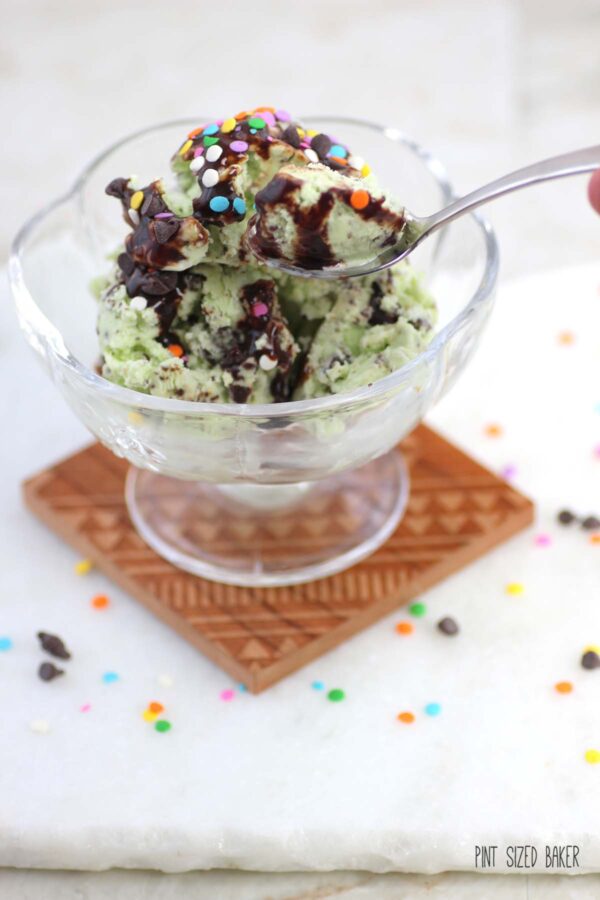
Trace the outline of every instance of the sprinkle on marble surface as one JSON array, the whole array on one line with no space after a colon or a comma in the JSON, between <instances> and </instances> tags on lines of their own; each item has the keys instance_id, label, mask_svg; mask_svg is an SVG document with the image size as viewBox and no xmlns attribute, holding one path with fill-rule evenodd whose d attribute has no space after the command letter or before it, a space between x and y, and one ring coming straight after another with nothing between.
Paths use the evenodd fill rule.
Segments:
<instances>
[{"instance_id":1,"label":"sprinkle on marble surface","mask_svg":"<svg viewBox=\"0 0 600 900\"><path fill-rule=\"evenodd\" d=\"M441 704L437 702L430 702L424 707L424 711L428 716L433 717L438 716L441 712Z\"/></svg>"},{"instance_id":2,"label":"sprinkle on marble surface","mask_svg":"<svg viewBox=\"0 0 600 900\"><path fill-rule=\"evenodd\" d=\"M558 681L554 686L557 693L564 694L571 693L573 690L573 686L571 682L567 681Z\"/></svg>"},{"instance_id":3,"label":"sprinkle on marble surface","mask_svg":"<svg viewBox=\"0 0 600 900\"><path fill-rule=\"evenodd\" d=\"M546 533L541 533L535 536L534 542L536 546L541 547L547 547L552 544L552 540L550 535Z\"/></svg>"},{"instance_id":4,"label":"sprinkle on marble surface","mask_svg":"<svg viewBox=\"0 0 600 900\"><path fill-rule=\"evenodd\" d=\"M513 480L516 476L518 471L517 466L511 463L506 465L501 469L500 473L501 477L508 481Z\"/></svg>"},{"instance_id":5,"label":"sprinkle on marble surface","mask_svg":"<svg viewBox=\"0 0 600 900\"><path fill-rule=\"evenodd\" d=\"M342 689L334 688L328 692L327 697L331 702L339 702L345 700L345 693Z\"/></svg>"},{"instance_id":6,"label":"sprinkle on marble surface","mask_svg":"<svg viewBox=\"0 0 600 900\"><path fill-rule=\"evenodd\" d=\"M112 671L108 671L102 674L102 681L106 684L110 684L114 683L118 681L120 677L116 672Z\"/></svg>"},{"instance_id":7,"label":"sprinkle on marble surface","mask_svg":"<svg viewBox=\"0 0 600 900\"><path fill-rule=\"evenodd\" d=\"M74 570L77 575L83 576L88 574L92 569L94 564L91 560L87 559L83 559L75 563Z\"/></svg>"},{"instance_id":8,"label":"sprinkle on marble surface","mask_svg":"<svg viewBox=\"0 0 600 900\"><path fill-rule=\"evenodd\" d=\"M92 710L90 709L92 708L90 703L86 703L82 705L81 704L80 709L79 708L80 713L87 713Z\"/></svg>"},{"instance_id":9,"label":"sprinkle on marble surface","mask_svg":"<svg viewBox=\"0 0 600 900\"><path fill-rule=\"evenodd\" d=\"M312 682L311 686L314 690L318 691L322 691L326 688L324 682L320 681L317 680Z\"/></svg>"},{"instance_id":10,"label":"sprinkle on marble surface","mask_svg":"<svg viewBox=\"0 0 600 900\"><path fill-rule=\"evenodd\" d=\"M598 444L594 446L593 451L593 455L598 459L600 459L600 444Z\"/></svg>"},{"instance_id":11,"label":"sprinkle on marble surface","mask_svg":"<svg viewBox=\"0 0 600 900\"><path fill-rule=\"evenodd\" d=\"M588 749L585 753L585 761L591 764L595 764L600 763L600 751L596 749Z\"/></svg>"},{"instance_id":12,"label":"sprinkle on marble surface","mask_svg":"<svg viewBox=\"0 0 600 900\"><path fill-rule=\"evenodd\" d=\"M230 702L234 699L235 695L235 691L232 689L226 689L221 691L219 696L222 701L226 702Z\"/></svg>"},{"instance_id":13,"label":"sprinkle on marble surface","mask_svg":"<svg viewBox=\"0 0 600 900\"><path fill-rule=\"evenodd\" d=\"M559 345L566 346L570 346L574 344L575 340L575 335L570 330L564 330L558 333L557 340Z\"/></svg>"},{"instance_id":14,"label":"sprinkle on marble surface","mask_svg":"<svg viewBox=\"0 0 600 900\"><path fill-rule=\"evenodd\" d=\"M590 644L585 647L583 653L590 652L594 652L600 655L600 646L598 645L594 645Z\"/></svg>"},{"instance_id":15,"label":"sprinkle on marble surface","mask_svg":"<svg viewBox=\"0 0 600 900\"><path fill-rule=\"evenodd\" d=\"M426 604L419 602L414 602L409 607L409 613L416 617L423 617L427 611Z\"/></svg>"},{"instance_id":16,"label":"sprinkle on marble surface","mask_svg":"<svg viewBox=\"0 0 600 900\"><path fill-rule=\"evenodd\" d=\"M248 692L248 690L247 686L243 683L239 683L237 686L238 690L242 693Z\"/></svg>"},{"instance_id":17,"label":"sprinkle on marble surface","mask_svg":"<svg viewBox=\"0 0 600 900\"><path fill-rule=\"evenodd\" d=\"M142 712L142 717L145 721L150 722L155 722L158 718L158 713L153 712L149 709L147 709Z\"/></svg>"},{"instance_id":18,"label":"sprinkle on marble surface","mask_svg":"<svg viewBox=\"0 0 600 900\"><path fill-rule=\"evenodd\" d=\"M490 423L484 427L484 432L487 437L493 438L497 438L503 435L503 430L502 426L496 423Z\"/></svg>"},{"instance_id":19,"label":"sprinkle on marble surface","mask_svg":"<svg viewBox=\"0 0 600 900\"><path fill-rule=\"evenodd\" d=\"M415 717L413 713L408 711L404 711L399 713L397 717L398 720L405 724L411 724L415 721Z\"/></svg>"},{"instance_id":20,"label":"sprinkle on marble surface","mask_svg":"<svg viewBox=\"0 0 600 900\"><path fill-rule=\"evenodd\" d=\"M162 687L168 688L174 686L174 680L172 676L166 673L161 673L157 678L157 683Z\"/></svg>"},{"instance_id":21,"label":"sprinkle on marble surface","mask_svg":"<svg viewBox=\"0 0 600 900\"><path fill-rule=\"evenodd\" d=\"M505 588L505 592L509 595L514 596L518 596L523 594L525 589L523 584L519 582L509 582Z\"/></svg>"},{"instance_id":22,"label":"sprinkle on marble surface","mask_svg":"<svg viewBox=\"0 0 600 900\"><path fill-rule=\"evenodd\" d=\"M590 536L589 540L591 545L600 545L600 533L595 533Z\"/></svg>"},{"instance_id":23,"label":"sprinkle on marble surface","mask_svg":"<svg viewBox=\"0 0 600 900\"><path fill-rule=\"evenodd\" d=\"M105 609L111 604L109 599L106 595L100 594L94 596L91 601L91 604L94 609L99 610Z\"/></svg>"},{"instance_id":24,"label":"sprinkle on marble surface","mask_svg":"<svg viewBox=\"0 0 600 900\"><path fill-rule=\"evenodd\" d=\"M171 723L167 720L158 720L155 724L155 730L160 733L164 733L169 731L172 727Z\"/></svg>"},{"instance_id":25,"label":"sprinkle on marble surface","mask_svg":"<svg viewBox=\"0 0 600 900\"><path fill-rule=\"evenodd\" d=\"M395 629L398 634L405 636L412 634L414 630L414 627L412 623L406 621L402 621L396 624Z\"/></svg>"},{"instance_id":26,"label":"sprinkle on marble surface","mask_svg":"<svg viewBox=\"0 0 600 900\"><path fill-rule=\"evenodd\" d=\"M30 722L29 726L31 731L37 734L46 734L50 732L50 724L47 720L41 719L35 719Z\"/></svg>"},{"instance_id":27,"label":"sprinkle on marble surface","mask_svg":"<svg viewBox=\"0 0 600 900\"><path fill-rule=\"evenodd\" d=\"M5 652L10 650L13 646L13 642L11 638L7 636L0 636L0 652Z\"/></svg>"}]
</instances>

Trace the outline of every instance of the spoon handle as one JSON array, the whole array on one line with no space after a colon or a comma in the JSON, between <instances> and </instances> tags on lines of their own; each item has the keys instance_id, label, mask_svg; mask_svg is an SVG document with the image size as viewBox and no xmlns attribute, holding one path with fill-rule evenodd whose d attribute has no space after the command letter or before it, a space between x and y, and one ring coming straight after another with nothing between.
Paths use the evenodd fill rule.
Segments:
<instances>
[{"instance_id":1,"label":"spoon handle","mask_svg":"<svg viewBox=\"0 0 600 900\"><path fill-rule=\"evenodd\" d=\"M444 209L426 218L421 221L423 235L432 231L474 208L505 194L545 181L592 171L600 167L600 145L590 147L570 152L524 167L502 177L456 200Z\"/></svg>"}]
</instances>

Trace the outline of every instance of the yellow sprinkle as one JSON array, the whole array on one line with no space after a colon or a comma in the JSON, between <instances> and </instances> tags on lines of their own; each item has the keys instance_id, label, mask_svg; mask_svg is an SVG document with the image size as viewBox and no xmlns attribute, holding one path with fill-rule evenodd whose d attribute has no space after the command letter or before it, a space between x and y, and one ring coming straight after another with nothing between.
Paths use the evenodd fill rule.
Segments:
<instances>
[{"instance_id":1,"label":"yellow sprinkle","mask_svg":"<svg viewBox=\"0 0 600 900\"><path fill-rule=\"evenodd\" d=\"M134 192L131 197L130 204L130 208L135 210L139 209L144 199L144 195L142 191L138 190L139 191Z\"/></svg>"},{"instance_id":2,"label":"yellow sprinkle","mask_svg":"<svg viewBox=\"0 0 600 900\"><path fill-rule=\"evenodd\" d=\"M93 562L88 559L83 559L75 564L75 567L74 567L76 574L83 576L89 573L93 567Z\"/></svg>"},{"instance_id":3,"label":"yellow sprinkle","mask_svg":"<svg viewBox=\"0 0 600 900\"><path fill-rule=\"evenodd\" d=\"M592 764L596 764L600 762L600 751L594 749L590 749L585 752L585 759L588 763Z\"/></svg>"},{"instance_id":4,"label":"yellow sprinkle","mask_svg":"<svg viewBox=\"0 0 600 900\"><path fill-rule=\"evenodd\" d=\"M304 137L305 135L305 131L301 127L297 127L297 131L300 137Z\"/></svg>"},{"instance_id":5,"label":"yellow sprinkle","mask_svg":"<svg viewBox=\"0 0 600 900\"><path fill-rule=\"evenodd\" d=\"M223 123L221 127L221 133L227 133L233 131L237 124L236 118L227 118Z\"/></svg>"},{"instance_id":6,"label":"yellow sprinkle","mask_svg":"<svg viewBox=\"0 0 600 900\"><path fill-rule=\"evenodd\" d=\"M584 652L585 653L589 652L593 652L599 655L600 657L600 646L596 645L589 645L585 647Z\"/></svg>"},{"instance_id":7,"label":"yellow sprinkle","mask_svg":"<svg viewBox=\"0 0 600 900\"><path fill-rule=\"evenodd\" d=\"M318 133L317 131L313 129L310 129L306 132L308 136L313 137Z\"/></svg>"},{"instance_id":8,"label":"yellow sprinkle","mask_svg":"<svg viewBox=\"0 0 600 900\"><path fill-rule=\"evenodd\" d=\"M139 413L135 411L130 411L127 417L130 424L135 425L142 425L144 422L144 417Z\"/></svg>"},{"instance_id":9,"label":"yellow sprinkle","mask_svg":"<svg viewBox=\"0 0 600 900\"><path fill-rule=\"evenodd\" d=\"M148 709L146 709L142 715L143 719L148 722L153 722L157 719L159 714Z\"/></svg>"},{"instance_id":10,"label":"yellow sprinkle","mask_svg":"<svg viewBox=\"0 0 600 900\"><path fill-rule=\"evenodd\" d=\"M369 165L368 164L364 164L361 169L361 173L362 177L366 177L371 173L371 169Z\"/></svg>"},{"instance_id":11,"label":"yellow sprinkle","mask_svg":"<svg viewBox=\"0 0 600 900\"><path fill-rule=\"evenodd\" d=\"M515 596L520 595L524 593L524 585L520 583L508 583L505 589L507 594Z\"/></svg>"},{"instance_id":12,"label":"yellow sprinkle","mask_svg":"<svg viewBox=\"0 0 600 900\"><path fill-rule=\"evenodd\" d=\"M180 149L179 154L180 155L182 156L186 154L188 150L192 147L192 140L187 140Z\"/></svg>"}]
</instances>

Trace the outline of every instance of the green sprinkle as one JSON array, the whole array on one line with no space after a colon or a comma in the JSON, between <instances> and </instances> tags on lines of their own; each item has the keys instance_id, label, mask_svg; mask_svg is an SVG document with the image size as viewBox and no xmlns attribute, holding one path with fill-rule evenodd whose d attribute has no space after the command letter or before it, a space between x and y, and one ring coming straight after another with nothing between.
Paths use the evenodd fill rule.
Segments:
<instances>
[{"instance_id":1,"label":"green sprinkle","mask_svg":"<svg viewBox=\"0 0 600 900\"><path fill-rule=\"evenodd\" d=\"M416 602L409 606L409 611L413 616L417 617L421 617L425 615L427 610L425 604L420 602Z\"/></svg>"},{"instance_id":2,"label":"green sprinkle","mask_svg":"<svg viewBox=\"0 0 600 900\"><path fill-rule=\"evenodd\" d=\"M333 689L328 692L328 699L333 702L337 702L341 701L345 698L345 694L343 690L339 689Z\"/></svg>"},{"instance_id":3,"label":"green sprinkle","mask_svg":"<svg viewBox=\"0 0 600 900\"><path fill-rule=\"evenodd\" d=\"M218 143L219 139L215 137L208 136L203 138L203 143L205 147L209 147Z\"/></svg>"},{"instance_id":4,"label":"green sprinkle","mask_svg":"<svg viewBox=\"0 0 600 900\"><path fill-rule=\"evenodd\" d=\"M253 117L248 119L247 123L249 127L253 128L260 129L264 128L266 124L262 118L258 117Z\"/></svg>"},{"instance_id":5,"label":"green sprinkle","mask_svg":"<svg viewBox=\"0 0 600 900\"><path fill-rule=\"evenodd\" d=\"M166 720L158 720L155 724L155 730L162 733L169 731L172 727L170 722Z\"/></svg>"}]
</instances>

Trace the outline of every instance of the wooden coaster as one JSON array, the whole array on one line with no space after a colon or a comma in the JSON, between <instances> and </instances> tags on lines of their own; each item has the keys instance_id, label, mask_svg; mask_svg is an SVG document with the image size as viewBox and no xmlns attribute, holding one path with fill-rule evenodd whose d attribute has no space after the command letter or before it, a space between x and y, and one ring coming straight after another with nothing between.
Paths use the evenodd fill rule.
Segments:
<instances>
[{"instance_id":1,"label":"wooden coaster","mask_svg":"<svg viewBox=\"0 0 600 900\"><path fill-rule=\"evenodd\" d=\"M153 552L135 532L124 504L124 482L128 464L97 443L24 482L25 503L37 516L122 587L255 694L334 647L532 523L533 503L427 427L421 425L400 446L411 472L411 490L407 511L397 530L383 547L357 566L326 579L291 587L258 589L216 584L179 570ZM303 522L296 523L299 535L303 534ZM318 509L318 515L327 517L328 509Z\"/></svg>"}]
</instances>

